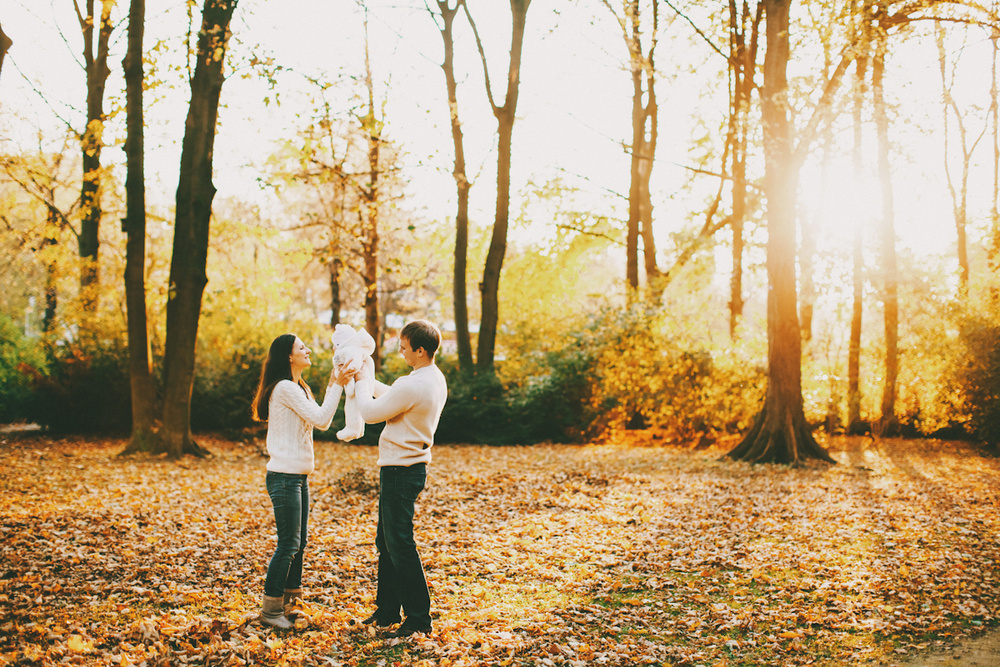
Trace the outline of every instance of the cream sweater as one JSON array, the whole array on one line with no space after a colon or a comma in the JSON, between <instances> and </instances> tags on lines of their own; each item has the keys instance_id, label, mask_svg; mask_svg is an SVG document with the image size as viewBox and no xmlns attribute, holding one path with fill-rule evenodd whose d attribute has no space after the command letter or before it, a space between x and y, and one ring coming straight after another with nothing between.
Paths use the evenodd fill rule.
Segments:
<instances>
[{"instance_id":1,"label":"cream sweater","mask_svg":"<svg viewBox=\"0 0 1000 667\"><path fill-rule=\"evenodd\" d=\"M380 436L378 466L407 466L430 461L434 436L447 396L447 381L436 365L430 364L397 379L386 391L385 385L370 378L358 379L355 393L359 411L366 423L376 423L385 421L386 425Z\"/></svg>"},{"instance_id":2,"label":"cream sweater","mask_svg":"<svg viewBox=\"0 0 1000 667\"><path fill-rule=\"evenodd\" d=\"M266 444L270 459L267 464L267 471L295 474L310 474L314 469L313 428L324 430L329 428L338 406L343 389L340 385L335 384L327 388L322 407L306 394L302 387L290 380L282 380L275 386L269 399Z\"/></svg>"}]
</instances>

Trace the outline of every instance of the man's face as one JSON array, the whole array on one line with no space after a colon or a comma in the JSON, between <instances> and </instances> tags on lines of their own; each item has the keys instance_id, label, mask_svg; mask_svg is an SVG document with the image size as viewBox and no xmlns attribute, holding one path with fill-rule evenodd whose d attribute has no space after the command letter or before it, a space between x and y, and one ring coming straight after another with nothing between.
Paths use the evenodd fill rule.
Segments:
<instances>
[{"instance_id":1,"label":"man's face","mask_svg":"<svg viewBox=\"0 0 1000 667\"><path fill-rule=\"evenodd\" d=\"M418 360L418 353L411 348L410 342L406 337L401 337L399 343L399 350L401 355L408 366L413 367Z\"/></svg>"}]
</instances>

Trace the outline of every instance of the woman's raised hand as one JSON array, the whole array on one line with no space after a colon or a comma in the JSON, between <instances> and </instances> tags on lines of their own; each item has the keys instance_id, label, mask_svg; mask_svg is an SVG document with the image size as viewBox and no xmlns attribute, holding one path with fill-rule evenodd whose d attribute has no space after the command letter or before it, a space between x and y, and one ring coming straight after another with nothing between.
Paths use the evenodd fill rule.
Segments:
<instances>
[{"instance_id":1,"label":"woman's raised hand","mask_svg":"<svg viewBox=\"0 0 1000 667\"><path fill-rule=\"evenodd\" d=\"M343 387L347 385L354 377L356 372L347 364L340 367L334 366L331 370L329 385L337 384Z\"/></svg>"}]
</instances>

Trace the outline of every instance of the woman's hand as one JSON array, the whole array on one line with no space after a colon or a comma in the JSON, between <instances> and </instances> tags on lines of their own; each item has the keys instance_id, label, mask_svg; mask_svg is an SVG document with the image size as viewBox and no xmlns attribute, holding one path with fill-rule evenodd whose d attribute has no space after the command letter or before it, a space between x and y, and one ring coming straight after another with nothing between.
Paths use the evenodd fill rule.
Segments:
<instances>
[{"instance_id":1,"label":"woman's hand","mask_svg":"<svg viewBox=\"0 0 1000 667\"><path fill-rule=\"evenodd\" d=\"M332 368L329 382L329 386L336 384L345 387L355 375L355 373L346 363L344 366L338 369L336 366Z\"/></svg>"}]
</instances>

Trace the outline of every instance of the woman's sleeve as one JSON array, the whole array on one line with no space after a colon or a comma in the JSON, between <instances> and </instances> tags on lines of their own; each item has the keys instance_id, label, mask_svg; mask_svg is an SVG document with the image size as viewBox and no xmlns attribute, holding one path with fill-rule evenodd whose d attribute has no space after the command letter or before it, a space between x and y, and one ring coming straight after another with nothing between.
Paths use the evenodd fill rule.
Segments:
<instances>
[{"instance_id":1,"label":"woman's sleeve","mask_svg":"<svg viewBox=\"0 0 1000 667\"><path fill-rule=\"evenodd\" d=\"M300 387L289 381L288 383L282 382L276 387L275 391L281 390L280 399L302 419L309 424L320 430L327 430L330 426L337 409L343 390L339 384L333 384L327 388L323 404L319 405L312 399L308 397Z\"/></svg>"}]
</instances>

